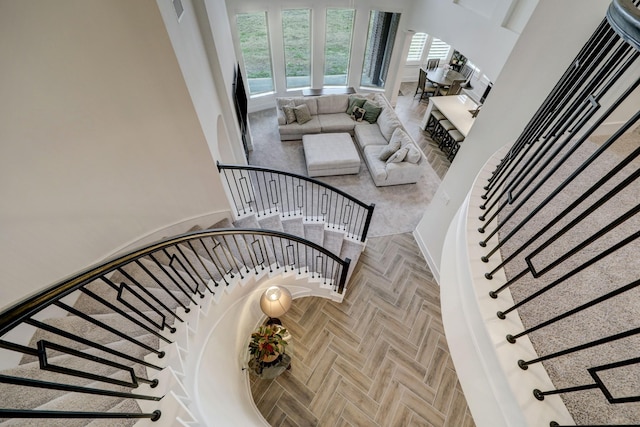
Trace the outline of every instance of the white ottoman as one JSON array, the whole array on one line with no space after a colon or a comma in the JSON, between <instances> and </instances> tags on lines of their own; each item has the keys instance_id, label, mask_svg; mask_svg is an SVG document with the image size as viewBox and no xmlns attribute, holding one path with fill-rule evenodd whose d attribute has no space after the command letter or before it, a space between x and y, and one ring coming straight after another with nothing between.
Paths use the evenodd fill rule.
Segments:
<instances>
[{"instance_id":1,"label":"white ottoman","mask_svg":"<svg viewBox=\"0 0 640 427\"><path fill-rule=\"evenodd\" d=\"M351 174L355 174L359 173L360 165L360 159L357 150L352 141L351 136L347 133L326 133L324 134L315 134L303 135L303 143L308 176L312 177Z\"/></svg>"}]
</instances>

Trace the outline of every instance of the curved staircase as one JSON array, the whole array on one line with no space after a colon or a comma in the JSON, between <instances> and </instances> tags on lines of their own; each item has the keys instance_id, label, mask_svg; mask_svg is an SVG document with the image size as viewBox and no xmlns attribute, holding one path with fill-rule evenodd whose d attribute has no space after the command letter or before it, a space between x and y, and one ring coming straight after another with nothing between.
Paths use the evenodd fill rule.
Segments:
<instances>
[{"instance_id":1,"label":"curved staircase","mask_svg":"<svg viewBox=\"0 0 640 427\"><path fill-rule=\"evenodd\" d=\"M0 318L0 358L4 368L0 373L0 426L128 426L137 425L196 426L215 425L226 418L227 425L258 425L265 423L253 408L241 354L251 331L263 317L256 303L260 293L274 280L290 289L295 297L314 295L341 301L346 283L365 244L354 236L316 218L306 219L300 214L260 214L248 213L232 223L226 219L205 230L194 229L189 233L156 243L83 272L5 311Z\"/></svg>"}]
</instances>

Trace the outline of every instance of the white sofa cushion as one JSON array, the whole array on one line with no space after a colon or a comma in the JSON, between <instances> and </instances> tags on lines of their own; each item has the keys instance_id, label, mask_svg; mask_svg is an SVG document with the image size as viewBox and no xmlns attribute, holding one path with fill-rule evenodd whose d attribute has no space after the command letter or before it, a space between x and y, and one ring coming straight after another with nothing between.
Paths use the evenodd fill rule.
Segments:
<instances>
[{"instance_id":1,"label":"white sofa cushion","mask_svg":"<svg viewBox=\"0 0 640 427\"><path fill-rule=\"evenodd\" d=\"M317 116L320 122L323 133L342 132L347 132L352 133L356 124L356 123L350 116L343 112L339 113L327 114L321 114Z\"/></svg>"},{"instance_id":2,"label":"white sofa cushion","mask_svg":"<svg viewBox=\"0 0 640 427\"><path fill-rule=\"evenodd\" d=\"M288 125L280 126L279 129L280 135L294 135L313 134L321 132L321 126L320 121L317 115L316 116L312 116L310 121L304 124L294 123Z\"/></svg>"},{"instance_id":3,"label":"white sofa cushion","mask_svg":"<svg viewBox=\"0 0 640 427\"><path fill-rule=\"evenodd\" d=\"M405 158L409 149L408 146L406 147L401 148L392 154L386 161L387 164L392 163L398 163L402 162Z\"/></svg>"},{"instance_id":4,"label":"white sofa cushion","mask_svg":"<svg viewBox=\"0 0 640 427\"><path fill-rule=\"evenodd\" d=\"M411 163L417 164L420 160L422 156L422 155L419 149L413 144L408 144L404 147L407 148L408 146L408 151L404 160L405 161Z\"/></svg>"},{"instance_id":5,"label":"white sofa cushion","mask_svg":"<svg viewBox=\"0 0 640 427\"><path fill-rule=\"evenodd\" d=\"M356 139L360 147L365 147L369 145L381 145L386 146L388 142L381 133L377 124L371 124L363 122L359 123L355 126L354 132Z\"/></svg>"},{"instance_id":6,"label":"white sofa cushion","mask_svg":"<svg viewBox=\"0 0 640 427\"><path fill-rule=\"evenodd\" d=\"M378 145L371 145L364 147L363 156L373 180L377 187L381 183L385 182L387 178L387 172L386 165L385 161L379 160L380 153L384 148L384 146Z\"/></svg>"},{"instance_id":7,"label":"white sofa cushion","mask_svg":"<svg viewBox=\"0 0 640 427\"><path fill-rule=\"evenodd\" d=\"M326 114L341 113L345 113L348 107L348 95L344 94L333 94L329 95L324 95L317 98L318 114Z\"/></svg>"},{"instance_id":8,"label":"white sofa cushion","mask_svg":"<svg viewBox=\"0 0 640 427\"><path fill-rule=\"evenodd\" d=\"M401 124L396 115L390 108L384 108L378 117L377 121L380 131L388 142L391 138L395 129L401 126Z\"/></svg>"},{"instance_id":9,"label":"white sofa cushion","mask_svg":"<svg viewBox=\"0 0 640 427\"><path fill-rule=\"evenodd\" d=\"M379 159L380 152L385 148L383 146L369 145L363 149L363 156L373 180L376 186L386 186L404 184L416 183L419 179L422 173L422 166L407 162L387 163Z\"/></svg>"}]
</instances>

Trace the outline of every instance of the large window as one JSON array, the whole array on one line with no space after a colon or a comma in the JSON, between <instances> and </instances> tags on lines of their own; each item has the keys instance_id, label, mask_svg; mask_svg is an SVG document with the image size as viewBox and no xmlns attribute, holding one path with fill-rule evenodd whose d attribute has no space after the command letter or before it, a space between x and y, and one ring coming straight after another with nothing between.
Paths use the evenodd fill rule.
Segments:
<instances>
[{"instance_id":1,"label":"large window","mask_svg":"<svg viewBox=\"0 0 640 427\"><path fill-rule=\"evenodd\" d=\"M377 11L371 11L369 23L369 28L361 81L361 86L368 86L380 88L384 88L390 63L397 30L400 18L400 14L396 13Z\"/></svg>"},{"instance_id":2,"label":"large window","mask_svg":"<svg viewBox=\"0 0 640 427\"><path fill-rule=\"evenodd\" d=\"M421 61L425 44L427 40L427 33L415 33L412 38L408 54L406 60L408 62L417 62Z\"/></svg>"},{"instance_id":3,"label":"large window","mask_svg":"<svg viewBox=\"0 0 640 427\"><path fill-rule=\"evenodd\" d=\"M268 35L268 30L266 18L266 12L259 12L255 13L244 13L236 15L236 22L240 45L249 87L249 94L253 95L268 92L272 92L274 89L271 58Z\"/></svg>"},{"instance_id":4,"label":"large window","mask_svg":"<svg viewBox=\"0 0 640 427\"><path fill-rule=\"evenodd\" d=\"M311 11L308 9L290 9L282 11L282 21L286 82L287 88L294 88L307 87L311 86L311 44L310 21Z\"/></svg>"},{"instance_id":5,"label":"large window","mask_svg":"<svg viewBox=\"0 0 640 427\"><path fill-rule=\"evenodd\" d=\"M348 80L348 72L355 12L353 9L334 9L328 8L326 16L325 64L323 85L346 85Z\"/></svg>"},{"instance_id":6,"label":"large window","mask_svg":"<svg viewBox=\"0 0 640 427\"><path fill-rule=\"evenodd\" d=\"M436 38L432 38L430 49L428 53L427 59L439 59L442 61L446 61L448 57L451 46L441 40Z\"/></svg>"}]
</instances>

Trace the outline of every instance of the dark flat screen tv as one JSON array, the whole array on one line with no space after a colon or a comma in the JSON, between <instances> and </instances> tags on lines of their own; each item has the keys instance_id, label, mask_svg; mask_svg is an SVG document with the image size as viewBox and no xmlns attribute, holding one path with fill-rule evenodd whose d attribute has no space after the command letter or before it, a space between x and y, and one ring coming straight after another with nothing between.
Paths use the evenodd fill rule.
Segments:
<instances>
[{"instance_id":1,"label":"dark flat screen tv","mask_svg":"<svg viewBox=\"0 0 640 427\"><path fill-rule=\"evenodd\" d=\"M242 137L245 156L248 158L247 130L248 124L248 102L244 84L239 63L238 65L237 63L234 74L233 91L234 104L238 122Z\"/></svg>"}]
</instances>

